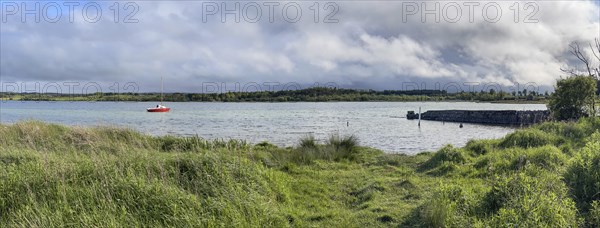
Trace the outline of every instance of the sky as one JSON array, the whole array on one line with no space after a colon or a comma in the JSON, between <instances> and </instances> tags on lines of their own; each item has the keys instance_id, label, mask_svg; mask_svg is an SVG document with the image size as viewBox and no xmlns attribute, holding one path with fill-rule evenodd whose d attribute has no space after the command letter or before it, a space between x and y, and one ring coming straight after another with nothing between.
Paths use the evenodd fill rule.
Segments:
<instances>
[{"instance_id":1,"label":"sky","mask_svg":"<svg viewBox=\"0 0 600 228\"><path fill-rule=\"evenodd\" d=\"M585 47L596 38L600 38L600 4L596 1L507 1L487 2L465 1L289 1L143 1L139 2L113 1L31 1L23 2L2 0L1 4L0 43L0 79L3 91L80 92L146 92L159 91L162 76L166 92L213 92L294 89L318 85L363 89L406 89L487 90L498 86L507 91L532 87L542 91L549 90L558 78L566 76L559 68L569 66L581 67L568 50L570 42L580 42Z\"/></svg>"}]
</instances>

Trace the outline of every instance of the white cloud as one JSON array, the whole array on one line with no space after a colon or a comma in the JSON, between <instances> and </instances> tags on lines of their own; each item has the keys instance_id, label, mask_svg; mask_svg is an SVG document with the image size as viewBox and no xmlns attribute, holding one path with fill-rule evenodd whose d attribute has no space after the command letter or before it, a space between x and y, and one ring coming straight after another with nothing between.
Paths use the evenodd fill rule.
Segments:
<instances>
[{"instance_id":1,"label":"white cloud","mask_svg":"<svg viewBox=\"0 0 600 228\"><path fill-rule=\"evenodd\" d=\"M304 11L303 18L299 23L288 23L278 14L273 23L269 22L266 10L259 23L235 22L222 23L217 15L206 23L202 21L201 2L140 2L139 24L114 23L107 8L102 21L92 24L78 19L75 23L22 23L15 19L1 25L2 80L46 81L59 80L116 81L134 81L151 88L157 87L152 83L143 84L149 79L161 75L172 77L182 91L197 91L196 87L203 82L268 81L309 83L334 81L344 85L391 89L403 81L470 81L495 82L503 85L532 82L549 87L562 73L558 70L571 59L567 51L569 43L573 41L588 42L600 36L599 6L591 1L549 1L535 2L540 8L535 17L537 23L514 22L513 12L509 8L516 2L500 2L504 14L498 23L486 23L479 10L471 24L463 11L463 19L456 23L439 22L422 23L419 15L410 16L408 22L403 22L402 2L345 1L339 2L340 12L335 16L340 23L314 23L309 7L312 3L301 2ZM522 9L519 19L523 20L528 11ZM527 1L517 1L522 8ZM439 1L442 6L449 2Z\"/></svg>"}]
</instances>

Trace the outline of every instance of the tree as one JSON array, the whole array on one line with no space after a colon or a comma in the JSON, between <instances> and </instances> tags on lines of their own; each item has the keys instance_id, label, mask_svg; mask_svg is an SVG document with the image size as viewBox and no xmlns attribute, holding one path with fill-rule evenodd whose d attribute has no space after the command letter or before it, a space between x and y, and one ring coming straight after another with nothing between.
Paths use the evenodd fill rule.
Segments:
<instances>
[{"instance_id":1,"label":"tree","mask_svg":"<svg viewBox=\"0 0 600 228\"><path fill-rule=\"evenodd\" d=\"M586 76L574 76L564 79L559 79L555 87L555 92L550 96L550 100L548 107L556 120L572 120L587 116L595 116L595 102L596 82L592 77Z\"/></svg>"},{"instance_id":2,"label":"tree","mask_svg":"<svg viewBox=\"0 0 600 228\"><path fill-rule=\"evenodd\" d=\"M585 67L588 76L594 78L596 81L597 89L596 94L600 95L600 39L594 39L594 44L588 42L589 49L592 55L589 55L581 46L578 42L574 42L569 45L570 49L570 53L578 59ZM560 70L572 76L576 76L582 73L574 67L567 67ZM593 63L595 58L597 63Z\"/></svg>"}]
</instances>

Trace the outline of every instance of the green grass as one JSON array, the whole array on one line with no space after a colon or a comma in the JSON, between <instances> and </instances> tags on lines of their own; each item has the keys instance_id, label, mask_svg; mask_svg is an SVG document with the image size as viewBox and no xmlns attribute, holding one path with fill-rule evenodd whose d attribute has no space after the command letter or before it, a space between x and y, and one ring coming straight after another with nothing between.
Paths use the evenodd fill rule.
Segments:
<instances>
[{"instance_id":1,"label":"green grass","mask_svg":"<svg viewBox=\"0 0 600 228\"><path fill-rule=\"evenodd\" d=\"M310 136L299 139L297 147L281 148L265 142L254 145L239 140L211 141L195 137L152 137L130 130L104 127L96 128L68 127L32 121L0 126L0 227L61 227L65 226L106 227L139 226L162 227L429 227L504 227L571 226L594 227L600 225L600 143L600 119L587 118L576 122L546 123L523 129L496 140L473 140L463 148L447 146L434 153L423 153L412 156L387 154L375 149L360 146L357 137L333 135L322 143Z\"/></svg>"}]
</instances>

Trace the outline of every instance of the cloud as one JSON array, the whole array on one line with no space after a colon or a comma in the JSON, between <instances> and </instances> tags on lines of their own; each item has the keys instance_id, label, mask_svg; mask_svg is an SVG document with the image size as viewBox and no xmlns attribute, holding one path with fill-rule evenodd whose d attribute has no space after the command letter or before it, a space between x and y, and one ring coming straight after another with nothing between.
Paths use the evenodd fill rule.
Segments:
<instances>
[{"instance_id":1,"label":"cloud","mask_svg":"<svg viewBox=\"0 0 600 228\"><path fill-rule=\"evenodd\" d=\"M137 82L142 91L155 91L161 75L168 79L172 91L201 92L202 83L213 82L296 82L304 85L331 82L351 88L399 89L402 82L492 82L504 85L522 84L532 82L549 88L561 74L560 67L574 62L568 52L568 44L574 41L588 42L600 36L599 5L591 1L541 1L529 6L527 1L479 2L471 16L464 2L437 2L343 1L327 7L321 1L316 24L313 2L302 2L295 4L303 10L299 21L293 23L281 13L284 6L290 6L291 2L280 2L271 16L265 2L256 2L262 10L260 20L252 24L246 19L256 14L240 14L240 22L236 24L234 15L226 15L226 23L221 22L221 14L207 15L202 2L145 1L136 3L140 10L133 17L139 23L123 23L125 18L131 11L121 10L117 24L110 4L101 2L102 18L94 24L83 19L77 10L72 24L65 14L59 23L35 22L31 15L24 24L20 15L3 15L7 20L0 26L1 50L0 74L2 81L68 81ZM437 10L438 24L434 14L422 14L424 7ZM495 19L494 7L502 9L497 21L491 22L485 19ZM407 13L407 5L416 6L419 12ZM335 23L322 23L330 15L339 22ZM240 1L240 9L247 5L252 2ZM230 10L235 7L234 2L225 3ZM515 4L519 10L519 16L515 17ZM214 2L222 11L222 2ZM460 20L450 20L458 15ZM532 23L527 24L528 14Z\"/></svg>"}]
</instances>

